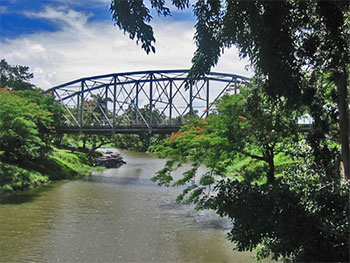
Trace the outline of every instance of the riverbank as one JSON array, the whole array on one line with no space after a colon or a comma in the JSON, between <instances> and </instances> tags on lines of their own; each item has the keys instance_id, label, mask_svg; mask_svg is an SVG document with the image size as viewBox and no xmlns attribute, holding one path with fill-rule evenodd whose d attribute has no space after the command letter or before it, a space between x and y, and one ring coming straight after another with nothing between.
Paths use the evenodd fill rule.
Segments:
<instances>
[{"instance_id":1,"label":"riverbank","mask_svg":"<svg viewBox=\"0 0 350 263\"><path fill-rule=\"evenodd\" d=\"M54 148L52 153L39 162L30 164L22 165L0 161L0 195L13 193L17 191L21 191L41 185L46 184L52 181L76 178L87 174L93 171L105 169L101 167L93 167L90 159L86 153L75 151Z\"/></svg>"}]
</instances>

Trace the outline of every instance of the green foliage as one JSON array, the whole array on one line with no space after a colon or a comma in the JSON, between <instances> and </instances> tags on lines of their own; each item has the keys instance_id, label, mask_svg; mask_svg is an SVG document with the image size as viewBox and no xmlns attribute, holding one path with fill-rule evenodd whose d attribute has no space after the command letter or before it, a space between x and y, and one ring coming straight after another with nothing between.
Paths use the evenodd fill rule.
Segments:
<instances>
[{"instance_id":1,"label":"green foliage","mask_svg":"<svg viewBox=\"0 0 350 263\"><path fill-rule=\"evenodd\" d=\"M144 141L142 141L139 135L133 134L117 134L113 136L114 146L114 147L122 149L134 150L138 151L142 151L144 148Z\"/></svg>"},{"instance_id":2,"label":"green foliage","mask_svg":"<svg viewBox=\"0 0 350 263\"><path fill-rule=\"evenodd\" d=\"M39 105L26 98L19 96L16 93L5 91L0 92L0 147L4 152L4 156L9 160L20 162L33 160L41 157L48 152L49 148L44 142L39 132L39 126L48 130L52 122L51 113L46 110Z\"/></svg>"},{"instance_id":3,"label":"green foliage","mask_svg":"<svg viewBox=\"0 0 350 263\"><path fill-rule=\"evenodd\" d=\"M116 24L121 28L128 32L131 39L138 38L136 39L142 43L142 47L148 54L151 50L155 53L155 49L152 45L152 42L156 42L155 41L152 28L145 23L149 22L152 18L148 10L142 1L112 1L111 8L112 14ZM156 5L152 5L157 8L158 12L162 13L162 6ZM152 3L161 3L163 2L157 1L152 1ZM164 14L168 13L168 10L163 9Z\"/></svg>"},{"instance_id":4,"label":"green foliage","mask_svg":"<svg viewBox=\"0 0 350 263\"><path fill-rule=\"evenodd\" d=\"M266 179L262 176L267 169L265 162L242 155L237 155L230 163L227 167L227 176L234 178L241 181L243 180L254 183L261 184L266 183ZM287 154L280 152L274 156L275 170L275 174L276 178L280 178L283 174L286 169L292 165L302 160L295 160L291 157L289 153Z\"/></svg>"},{"instance_id":5,"label":"green foliage","mask_svg":"<svg viewBox=\"0 0 350 263\"><path fill-rule=\"evenodd\" d=\"M85 174L91 170L90 161L84 153L70 153L66 151L55 149L53 155L48 155L52 149L52 141L62 140L62 135L56 134L55 127L60 126L63 122L63 108L56 102L52 96L42 94L40 89L32 89L33 85L26 82L28 79L32 78L32 74L28 73L28 67L17 66L13 67L7 64L3 59L0 63L1 71L0 110L0 194L9 193L42 184L52 180L71 178L80 174Z\"/></svg>"},{"instance_id":6,"label":"green foliage","mask_svg":"<svg viewBox=\"0 0 350 263\"><path fill-rule=\"evenodd\" d=\"M345 261L349 255L345 250L349 245L347 237L349 233L349 215L348 198L350 189L349 184L341 184L336 158L339 154L339 144L324 136L318 142L321 149L315 154L316 147L312 147L304 137L298 132L297 121L302 112L288 110L283 100L271 101L261 88L261 84L257 79L250 89L238 95L224 96L216 105L216 110L206 120L192 119L177 133L173 135L161 145L153 148L162 157L170 158L164 168L152 179L161 185L186 186L183 192L176 200L185 203L195 203L197 209L206 208L216 210L219 215L230 217L234 225L229 236L230 240L237 243L237 249L241 251L258 249L258 259L271 256L277 260L292 260L305 262L336 261ZM191 168L173 183L172 172L186 162L191 162ZM196 174L201 163L207 167L207 173ZM221 179L228 176L235 179Z\"/></svg>"},{"instance_id":7,"label":"green foliage","mask_svg":"<svg viewBox=\"0 0 350 263\"><path fill-rule=\"evenodd\" d=\"M313 93L311 97L311 102L308 111L313 118L313 125L311 130L307 137L307 140L311 148L310 155L312 155L315 160L315 169L321 171L325 171L326 174L324 175L323 180L328 181L339 180L339 164L341 157L341 151L339 143L335 143L334 137L340 139L341 135L338 124L339 118L339 111L337 105L336 98L338 97L336 85L328 80L331 74L329 73L314 73L314 79L311 88L309 92ZM319 89L320 85L323 89Z\"/></svg>"},{"instance_id":8,"label":"green foliage","mask_svg":"<svg viewBox=\"0 0 350 263\"><path fill-rule=\"evenodd\" d=\"M312 109L315 104L315 90L323 94L326 90L324 85L315 85L316 75L325 73L330 74L326 81L336 86L336 95L331 102L336 104L337 114L336 121L339 125L339 137L341 144L341 155L346 177L350 180L350 118L349 109L350 25L350 1L326 1L322 0L310 1L220 1L198 0L193 2L193 12L196 18L196 31L194 37L197 49L192 60L192 66L189 76L192 81L209 72L211 68L217 64L221 55L225 49L234 46L239 49L241 57L248 57L254 69L264 77L263 86L268 95L276 100L285 99L288 107L295 109L306 106L310 108L311 117L316 118L318 113ZM165 1L150 1L150 5L146 5L141 1L126 0L122 1L112 0L111 9L113 17L119 27L129 34L131 38L142 42L142 48L148 53L155 48L153 44L155 40L150 23L152 19L150 12L151 8L164 16L169 16L170 12ZM189 7L189 0L178 0L171 3L180 10ZM327 111L328 105L319 104L323 111Z\"/></svg>"},{"instance_id":9,"label":"green foliage","mask_svg":"<svg viewBox=\"0 0 350 263\"><path fill-rule=\"evenodd\" d=\"M193 168L177 183L182 185L187 181L187 187L180 199L187 195L189 200L217 210L220 214L229 216L235 222L231 234L231 240L238 242L240 250L248 250L260 247L259 257L265 257L272 252L274 258L285 257L294 261L311 262L349 262L349 184L341 181L339 167L342 160L345 178L350 179L349 83L350 55L350 1L220 1L198 0L193 3L193 11L197 20L194 38L197 46L190 75L192 79L209 72L217 63L225 48L235 46L239 49L241 56L249 58L253 67L261 76L258 86L263 87L266 93L250 93L247 97L235 99L223 98L217 107L217 113L211 116L203 130L196 129L199 120L194 120L156 150L172 158L161 172L154 178L162 184L170 185L172 181L171 171L186 161L193 162ZM164 1L151 1L149 8L140 1L122 1L112 0L111 10L118 26L143 43L142 48L149 52L155 42L152 29L148 24L151 20L150 9L158 10L164 16L169 15ZM212 181L196 180L192 172L202 162L208 167L213 178L225 175L228 167L240 176L240 180L222 181L216 185L217 197L205 192L199 183ZM295 128L296 119L305 110L315 121L306 139L298 138ZM278 171L275 164L276 155L280 152L293 157L291 168ZM135 20L132 16L126 23L121 23L132 10L142 10L144 15ZM189 0L179 0L172 3L180 9L188 7ZM239 168L232 161L249 156ZM259 179L259 184L252 184L253 180ZM197 194L202 192L204 200ZM280 174L276 181L276 172ZM145 27L148 33L143 34Z\"/></svg>"},{"instance_id":10,"label":"green foliage","mask_svg":"<svg viewBox=\"0 0 350 263\"><path fill-rule=\"evenodd\" d=\"M216 105L216 110L205 120L193 119L187 124L183 126L179 133L173 134L169 140L151 150L158 152L163 157L170 157L178 163L193 162L194 171L203 163L210 169L210 177L221 176L227 173L229 168L235 166L239 159L250 157L252 160L249 165L254 161L260 163L252 167L251 172L247 169L236 169L240 176L250 180L266 178L269 183L274 183L276 171L275 162L276 156L281 153L287 154L290 147L298 139L297 122L298 113L285 109L283 101L276 102L271 100L256 86L252 85L249 91L242 91L241 95L223 96ZM168 173L164 171L155 178L161 182L169 179ZM165 169L172 172L173 166L167 165ZM184 176L184 182L190 181L191 177ZM259 167L260 173L256 173Z\"/></svg>"},{"instance_id":11,"label":"green foliage","mask_svg":"<svg viewBox=\"0 0 350 263\"><path fill-rule=\"evenodd\" d=\"M209 200L211 207L221 215L225 215L234 220L234 225L229 236L231 240L237 242L237 249L241 251L254 249L260 246L258 257L265 258L272 252L274 259L287 258L292 258L297 262L347 262L348 258L349 237L349 212L348 199L350 192L350 185L344 185L337 191L326 185L320 187L312 182L314 176L301 177L294 173L292 182L284 181L280 184L260 186L234 180L219 182L216 186L217 196ZM303 184L302 191L297 191L294 187L299 187Z\"/></svg>"},{"instance_id":12,"label":"green foliage","mask_svg":"<svg viewBox=\"0 0 350 263\"><path fill-rule=\"evenodd\" d=\"M35 164L31 163L24 165L2 162L0 162L0 194L12 193L15 191L19 191L47 183L50 181L55 180L69 179L81 175L85 175L92 170L90 158L85 153L79 152L71 152L71 151L54 148L53 152L49 155L36 162Z\"/></svg>"},{"instance_id":13,"label":"green foliage","mask_svg":"<svg viewBox=\"0 0 350 263\"><path fill-rule=\"evenodd\" d=\"M297 103L302 93L304 66L311 65L316 67L331 68L335 71L342 72L342 65L349 64L350 57L349 40L349 21L350 5L348 1L214 1L198 0L193 2L193 11L197 21L196 25L195 40L197 47L192 63L193 63L191 75L194 79L199 75L209 72L211 67L216 65L225 48L235 46L239 49L241 57L249 57L252 65L266 77L265 86L267 92L273 96L284 96L290 99L293 103ZM142 43L142 47L147 53L154 49L155 38L150 23L152 19L149 11L153 9L163 16L171 15L169 9L164 1L151 1L151 5L146 5L141 1L122 1L112 0L110 9L118 27L128 33L131 39L135 38ZM174 6L181 10L189 7L189 0L172 1Z\"/></svg>"},{"instance_id":14,"label":"green foliage","mask_svg":"<svg viewBox=\"0 0 350 263\"><path fill-rule=\"evenodd\" d=\"M44 175L35 170L31 169L27 169L20 167L16 165L0 162L0 195L6 193L11 193L15 191L22 190L34 186L40 185L45 183L49 180L47 175Z\"/></svg>"},{"instance_id":15,"label":"green foliage","mask_svg":"<svg viewBox=\"0 0 350 263\"><path fill-rule=\"evenodd\" d=\"M0 88L4 88L8 90L30 90L34 88L34 85L27 81L33 78L33 74L28 72L29 68L30 67L24 66L12 66L7 63L3 58L0 62Z\"/></svg>"},{"instance_id":16,"label":"green foliage","mask_svg":"<svg viewBox=\"0 0 350 263\"><path fill-rule=\"evenodd\" d=\"M40 168L43 173L49 174L50 179L53 180L67 179L75 177L79 175L84 175L91 171L91 162L87 155L81 152L73 152L66 150L59 149L55 149L52 155L49 155L42 164ZM44 171L49 168L48 172Z\"/></svg>"},{"instance_id":17,"label":"green foliage","mask_svg":"<svg viewBox=\"0 0 350 263\"><path fill-rule=\"evenodd\" d=\"M53 96L49 95L44 95L42 94L42 90L38 89L34 90L28 90L16 92L15 94L20 97L25 98L38 105L44 110L48 111L51 115L52 121L51 125L54 127L61 126L64 121L63 112L64 114L64 109L62 105L58 102L57 102ZM39 122L38 125L39 125L39 129L46 132L48 127L47 128L45 124Z\"/></svg>"}]
</instances>

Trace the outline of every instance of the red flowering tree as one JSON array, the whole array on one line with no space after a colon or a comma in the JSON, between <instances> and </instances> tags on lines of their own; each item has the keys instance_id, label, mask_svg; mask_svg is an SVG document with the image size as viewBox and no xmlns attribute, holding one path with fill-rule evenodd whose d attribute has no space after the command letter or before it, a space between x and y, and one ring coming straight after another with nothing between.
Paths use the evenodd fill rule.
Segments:
<instances>
[{"instance_id":1,"label":"red flowering tree","mask_svg":"<svg viewBox=\"0 0 350 263\"><path fill-rule=\"evenodd\" d=\"M189 200L193 201L198 199L208 186L216 182L215 177L223 178L227 173L227 169L238 156L244 156L263 163L264 170L258 175L272 185L276 179L275 155L286 152L291 142L297 140L297 112L286 110L283 102L274 102L258 88L258 83L252 85L251 89L236 95L227 95L221 98L216 106L216 110L205 119L191 119L179 132L174 134L162 145L157 147L156 151L163 157L170 157L165 169L161 170L155 178L160 184L170 185L173 179L171 173L176 166L186 162L191 162L192 169L187 172L182 179L176 181L173 185L191 184L185 194L189 194ZM208 168L208 172L196 179L196 171L202 163Z\"/></svg>"},{"instance_id":2,"label":"red flowering tree","mask_svg":"<svg viewBox=\"0 0 350 263\"><path fill-rule=\"evenodd\" d=\"M251 88L242 94L222 97L216 106L216 110L210 114L207 120L191 119L181 130L155 149L163 157L170 158L165 167L152 179L161 185L186 186L177 200L186 203L195 203L197 208L207 208L215 210L218 214L232 219L233 225L228 238L235 243L238 250L243 251L258 249L258 258L264 258L272 254L272 258L281 261L281 257L298 262L329 262L335 259L339 262L346 262L349 257L349 212L348 199L350 192L349 184L341 184L339 172L331 161L337 153L336 144L330 137L321 150L330 157L319 165L320 161L314 159L310 145L303 139L304 135L298 132L297 121L301 113L287 110L283 100L273 101L262 91L260 82L256 81ZM185 163L192 165L179 179L174 177L172 172ZM281 155L290 156L289 162L277 171L276 158ZM245 162L243 169L231 170L235 162ZM206 166L206 172L197 172L202 164Z\"/></svg>"}]
</instances>

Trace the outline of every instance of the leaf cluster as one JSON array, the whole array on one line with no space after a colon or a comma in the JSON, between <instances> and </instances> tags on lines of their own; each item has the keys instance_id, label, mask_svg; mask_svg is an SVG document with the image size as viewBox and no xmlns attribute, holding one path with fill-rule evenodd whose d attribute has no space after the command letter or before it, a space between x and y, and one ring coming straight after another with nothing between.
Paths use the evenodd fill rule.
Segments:
<instances>
[{"instance_id":1,"label":"leaf cluster","mask_svg":"<svg viewBox=\"0 0 350 263\"><path fill-rule=\"evenodd\" d=\"M147 54L151 52L155 53L155 48L154 44L156 40L155 39L152 27L151 27L150 23L153 18L150 10L154 9L156 13L160 16L170 16L171 14L170 8L166 6L166 0L149 0L149 6L145 6L144 1L138 0L129 0L127 1L111 0L110 10L112 14L112 17L118 27L123 30L129 34L130 39L136 39L137 44L141 41L141 47L145 50ZM181 10L185 9L189 7L189 0L172 0L172 4L177 8Z\"/></svg>"},{"instance_id":2,"label":"leaf cluster","mask_svg":"<svg viewBox=\"0 0 350 263\"><path fill-rule=\"evenodd\" d=\"M284 100L272 100L264 91L258 77L249 89L236 95L222 97L216 104L216 110L206 119L191 119L181 130L155 149L162 157L170 158L166 165L153 179L161 185L186 187L177 200L186 203L195 203L197 208L207 208L215 210L222 216L226 216L232 219L234 225L229 235L230 240L237 243L237 249L241 251L258 249L258 259L270 256L277 260L282 258L300 261L346 261L349 254L345 251L349 244L347 239L349 222L348 198L350 189L348 184L342 185L336 163L339 145L325 135L316 142L319 146L318 154L314 153L317 148L310 144L308 139L298 131L297 120L304 112L291 110ZM188 162L191 166L180 179L173 176L173 171ZM284 166L279 171L275 166L276 159L282 157ZM278 172L280 176L271 182L268 177L271 170L271 159L274 177ZM325 127L333 129L328 122L332 117L319 116L326 123ZM206 165L206 172L198 173L200 165ZM223 179L229 174L233 174L235 178ZM236 165L243 159L247 164ZM263 163L263 165L254 164L252 160ZM320 96L320 99L327 100L327 96ZM313 131L307 136L314 136ZM234 171L231 169L241 166ZM332 88L327 90L331 93Z\"/></svg>"},{"instance_id":3,"label":"leaf cluster","mask_svg":"<svg viewBox=\"0 0 350 263\"><path fill-rule=\"evenodd\" d=\"M287 154L287 150L297 138L297 113L285 109L282 102L274 103L256 86L252 85L250 91L242 91L240 95L223 96L216 104L216 110L210 114L207 119L191 119L183 126L179 132L174 134L162 144L152 149L164 158L171 158L163 169L153 179L163 185L169 186L173 180L171 173L184 163L190 163L192 168L185 173L183 178L175 180L174 186L189 184L189 187L181 197L181 201L188 193L192 201L191 193L200 189L202 194L206 188L208 194L210 188L218 179L226 175L229 167L232 167L233 161L243 157L248 157L265 163L259 174L255 173L253 177L246 174L239 174L240 177L250 180L269 177L268 165L274 166L274 157L279 153ZM207 172L201 175L195 174L201 165L205 165Z\"/></svg>"},{"instance_id":4,"label":"leaf cluster","mask_svg":"<svg viewBox=\"0 0 350 263\"><path fill-rule=\"evenodd\" d=\"M52 113L47 110L44 105L37 104L29 98L25 98L24 94L16 92L4 91L0 91L0 147L4 154L5 158L9 160L19 162L32 161L43 156L50 148L45 141L45 132L51 129L53 124ZM34 97L38 95L36 91L32 91Z\"/></svg>"},{"instance_id":5,"label":"leaf cluster","mask_svg":"<svg viewBox=\"0 0 350 263\"><path fill-rule=\"evenodd\" d=\"M242 251L259 248L258 255L260 259L267 257L272 253L273 259L277 260L281 258L292 258L297 262L346 262L348 258L349 213L348 198L350 189L349 185L344 185L336 192L330 187L325 186L319 188L304 176L301 180L294 172L293 178L299 178L292 182L283 182L279 184L258 186L236 180L222 181L216 185L217 195L211 199L211 205L220 215L229 217L234 221L234 225L228 237L237 243L237 250ZM297 191L294 187L299 184L304 184L303 191ZM309 187L305 187L306 182Z\"/></svg>"},{"instance_id":6,"label":"leaf cluster","mask_svg":"<svg viewBox=\"0 0 350 263\"><path fill-rule=\"evenodd\" d=\"M29 68L30 67L17 65L18 66L12 66L7 63L5 59L0 60L0 88L4 88L8 90L32 90L35 86L28 81L32 78L33 78L33 73L28 72Z\"/></svg>"}]
</instances>

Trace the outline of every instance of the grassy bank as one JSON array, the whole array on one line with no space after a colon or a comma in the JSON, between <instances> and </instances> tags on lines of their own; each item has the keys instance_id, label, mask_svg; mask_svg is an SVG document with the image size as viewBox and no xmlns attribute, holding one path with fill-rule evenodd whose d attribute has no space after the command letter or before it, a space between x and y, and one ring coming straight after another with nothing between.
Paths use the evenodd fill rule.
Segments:
<instances>
[{"instance_id":1,"label":"grassy bank","mask_svg":"<svg viewBox=\"0 0 350 263\"><path fill-rule=\"evenodd\" d=\"M247 180L253 183L262 184L266 183L266 177L263 176L266 172L268 170L266 162L255 159L245 156L238 156L232 163L232 164L228 166L227 171L227 176L240 180ZM283 171L298 161L292 159L288 156L283 153L279 153L274 157L275 169L275 175L277 179L283 175Z\"/></svg>"},{"instance_id":2,"label":"grassy bank","mask_svg":"<svg viewBox=\"0 0 350 263\"><path fill-rule=\"evenodd\" d=\"M68 179L74 178L85 175L98 168L91 167L91 162L86 153L60 149L55 148L52 153L42 160L34 164L19 165L14 163L0 162L0 195L23 190L48 183L49 181Z\"/></svg>"}]
</instances>

